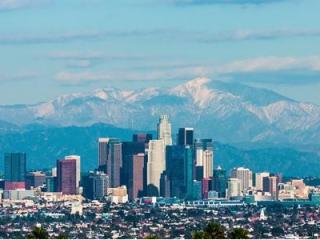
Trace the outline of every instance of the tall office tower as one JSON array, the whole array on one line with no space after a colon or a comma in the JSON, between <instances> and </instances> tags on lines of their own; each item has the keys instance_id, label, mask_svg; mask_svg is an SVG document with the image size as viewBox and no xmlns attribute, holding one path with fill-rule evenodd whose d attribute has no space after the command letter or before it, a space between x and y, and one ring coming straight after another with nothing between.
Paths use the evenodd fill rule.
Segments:
<instances>
[{"instance_id":1,"label":"tall office tower","mask_svg":"<svg viewBox=\"0 0 320 240\"><path fill-rule=\"evenodd\" d=\"M252 187L252 171L249 170L249 169L241 167L237 168L235 168L233 169L231 174L232 178L236 178L240 180L240 191L244 193L245 192L250 188Z\"/></svg>"},{"instance_id":2,"label":"tall office tower","mask_svg":"<svg viewBox=\"0 0 320 240\"><path fill-rule=\"evenodd\" d=\"M177 145L184 146L184 145L188 145L192 146L193 145L194 133L194 129L192 128L180 128L178 132L177 141Z\"/></svg>"},{"instance_id":3,"label":"tall office tower","mask_svg":"<svg viewBox=\"0 0 320 240\"><path fill-rule=\"evenodd\" d=\"M12 190L20 188L25 188L26 163L26 154L24 153L5 153L4 156L4 163L5 183L5 189L8 190Z\"/></svg>"},{"instance_id":4,"label":"tall office tower","mask_svg":"<svg viewBox=\"0 0 320 240\"><path fill-rule=\"evenodd\" d=\"M224 198L226 197L227 181L227 175L225 170L221 169L222 168L218 166L218 168L213 171L212 189L218 193L218 197L220 198Z\"/></svg>"},{"instance_id":5,"label":"tall office tower","mask_svg":"<svg viewBox=\"0 0 320 240\"><path fill-rule=\"evenodd\" d=\"M195 157L194 155L195 161L195 174L194 178L198 180L202 180L204 178L211 178L213 173L213 157L214 159L213 152L213 144L212 139L196 139L194 143L195 153Z\"/></svg>"},{"instance_id":6,"label":"tall office tower","mask_svg":"<svg viewBox=\"0 0 320 240\"><path fill-rule=\"evenodd\" d=\"M107 138L99 138L98 141L98 160L99 170L106 172L107 163L109 148L108 149L109 140L111 139Z\"/></svg>"},{"instance_id":7,"label":"tall office tower","mask_svg":"<svg viewBox=\"0 0 320 240\"><path fill-rule=\"evenodd\" d=\"M170 191L170 181L169 179L166 171L165 171L161 174L160 183L160 196L162 197L169 198L171 196Z\"/></svg>"},{"instance_id":8,"label":"tall office tower","mask_svg":"<svg viewBox=\"0 0 320 240\"><path fill-rule=\"evenodd\" d=\"M81 160L80 156L76 155L68 155L70 156L65 156L64 159L67 160L74 160L76 163L76 182L77 194L79 194L80 182L81 175L80 162L80 158Z\"/></svg>"},{"instance_id":9,"label":"tall office tower","mask_svg":"<svg viewBox=\"0 0 320 240\"><path fill-rule=\"evenodd\" d=\"M65 194L71 195L78 194L78 188L79 184L78 180L77 171L78 160L75 158L67 158L69 159L65 159L57 160L57 191L62 193ZM80 180L80 175L79 178Z\"/></svg>"},{"instance_id":10,"label":"tall office tower","mask_svg":"<svg viewBox=\"0 0 320 240\"><path fill-rule=\"evenodd\" d=\"M147 179L148 195L159 195L160 189L160 180L162 172L166 169L165 158L165 150L164 141L162 140L152 140L149 142L148 151L147 149L148 154L147 171Z\"/></svg>"},{"instance_id":11,"label":"tall office tower","mask_svg":"<svg viewBox=\"0 0 320 240\"><path fill-rule=\"evenodd\" d=\"M129 173L128 192L128 196L130 200L133 200L143 195L144 185L144 170L145 154L143 153L137 153L139 154L132 155L130 160L129 163Z\"/></svg>"},{"instance_id":12,"label":"tall office tower","mask_svg":"<svg viewBox=\"0 0 320 240\"><path fill-rule=\"evenodd\" d=\"M120 180L122 164L122 144L120 140L115 138L99 138L99 149L98 154L99 166L99 170L104 172L109 176L110 182L110 186L112 187L116 187L120 186Z\"/></svg>"},{"instance_id":13,"label":"tall office tower","mask_svg":"<svg viewBox=\"0 0 320 240\"><path fill-rule=\"evenodd\" d=\"M171 126L171 122L170 124L168 115L161 115L159 121L158 125L157 126L157 137L159 140L163 140L165 146L172 145L172 139Z\"/></svg>"},{"instance_id":14,"label":"tall office tower","mask_svg":"<svg viewBox=\"0 0 320 240\"><path fill-rule=\"evenodd\" d=\"M193 151L192 147L188 146L167 146L166 157L166 174L168 178L170 185L170 193L171 197L176 197L182 199L190 197L192 195L193 177Z\"/></svg>"},{"instance_id":15,"label":"tall office tower","mask_svg":"<svg viewBox=\"0 0 320 240\"><path fill-rule=\"evenodd\" d=\"M133 155L139 154L140 153L144 154L145 153L146 145L148 144L143 141L134 141L132 142L123 142L122 145L122 160L121 179L121 185L125 185L128 186L129 182L129 175L130 165L129 165Z\"/></svg>"},{"instance_id":16,"label":"tall office tower","mask_svg":"<svg viewBox=\"0 0 320 240\"><path fill-rule=\"evenodd\" d=\"M229 178L228 180L228 184L227 195L228 199L241 196L240 181L238 178Z\"/></svg>"},{"instance_id":17,"label":"tall office tower","mask_svg":"<svg viewBox=\"0 0 320 240\"><path fill-rule=\"evenodd\" d=\"M85 197L90 199L99 200L101 199L108 194L109 182L109 178L106 174L102 172L97 171L95 172L90 172L88 176L85 176L83 180L84 190L84 195Z\"/></svg>"},{"instance_id":18,"label":"tall office tower","mask_svg":"<svg viewBox=\"0 0 320 240\"><path fill-rule=\"evenodd\" d=\"M15 182L21 182L25 181L26 167L26 154L24 153L5 153L5 164L4 162L5 168L5 179L6 181Z\"/></svg>"},{"instance_id":19,"label":"tall office tower","mask_svg":"<svg viewBox=\"0 0 320 240\"><path fill-rule=\"evenodd\" d=\"M152 141L152 134L140 133L136 134L133 134L133 142L138 143L148 143L151 139Z\"/></svg>"},{"instance_id":20,"label":"tall office tower","mask_svg":"<svg viewBox=\"0 0 320 240\"><path fill-rule=\"evenodd\" d=\"M270 175L270 173L266 172L262 172L260 173L256 173L255 176L255 186L256 190L261 191L263 191L263 178L265 177L269 177Z\"/></svg>"},{"instance_id":21,"label":"tall office tower","mask_svg":"<svg viewBox=\"0 0 320 240\"><path fill-rule=\"evenodd\" d=\"M109 148L107 162L107 166L106 170L110 180L110 186L113 187L119 187L120 185L120 180L122 164L122 144L119 139L110 139L109 142Z\"/></svg>"},{"instance_id":22,"label":"tall office tower","mask_svg":"<svg viewBox=\"0 0 320 240\"><path fill-rule=\"evenodd\" d=\"M269 192L274 200L278 198L278 185L280 181L278 180L280 179L279 176L270 176L268 177L264 177L263 180L263 191L265 192Z\"/></svg>"},{"instance_id":23,"label":"tall office tower","mask_svg":"<svg viewBox=\"0 0 320 240\"><path fill-rule=\"evenodd\" d=\"M46 175L42 172L37 171L35 172L31 172L27 173L26 178L26 189L31 189L32 187L35 188L40 187L44 185L46 181Z\"/></svg>"}]
</instances>

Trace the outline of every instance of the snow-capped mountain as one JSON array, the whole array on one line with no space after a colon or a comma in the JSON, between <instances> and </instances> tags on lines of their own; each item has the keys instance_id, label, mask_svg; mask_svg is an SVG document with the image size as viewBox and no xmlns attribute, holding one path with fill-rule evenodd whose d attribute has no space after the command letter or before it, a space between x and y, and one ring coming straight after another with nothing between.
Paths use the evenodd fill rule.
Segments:
<instances>
[{"instance_id":1,"label":"snow-capped mountain","mask_svg":"<svg viewBox=\"0 0 320 240\"><path fill-rule=\"evenodd\" d=\"M150 88L134 90L102 89L87 93L81 93L62 96L48 102L32 105L0 106L0 121L18 125L25 125L38 123L46 125L63 126L75 125L80 126L87 126L99 122L112 124L118 127L153 130L160 114L169 114L174 128L183 127L196 127L197 135L203 137L212 137L220 141L233 142L253 142L257 141L279 143L315 143L320 141L320 106L314 104L298 102L266 89L255 88L240 84L212 81L206 78L198 78L170 89Z\"/></svg>"}]
</instances>

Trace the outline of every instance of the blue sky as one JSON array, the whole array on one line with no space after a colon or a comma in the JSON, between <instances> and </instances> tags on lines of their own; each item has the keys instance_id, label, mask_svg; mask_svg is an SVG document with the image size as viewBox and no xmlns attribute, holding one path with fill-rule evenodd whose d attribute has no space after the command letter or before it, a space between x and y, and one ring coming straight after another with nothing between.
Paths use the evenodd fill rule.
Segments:
<instances>
[{"instance_id":1,"label":"blue sky","mask_svg":"<svg viewBox=\"0 0 320 240\"><path fill-rule=\"evenodd\" d=\"M295 99L320 104L320 14L320 0L64 0L0 0L0 104L34 103L48 100L63 94L109 87L125 88L158 87L168 87L201 76L219 80L240 82L268 88Z\"/></svg>"}]
</instances>

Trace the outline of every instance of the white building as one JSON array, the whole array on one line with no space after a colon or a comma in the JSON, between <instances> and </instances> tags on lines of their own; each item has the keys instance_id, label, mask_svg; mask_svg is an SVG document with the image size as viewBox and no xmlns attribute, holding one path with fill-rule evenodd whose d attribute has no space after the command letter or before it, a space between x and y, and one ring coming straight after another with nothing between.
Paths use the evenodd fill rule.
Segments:
<instances>
[{"instance_id":1,"label":"white building","mask_svg":"<svg viewBox=\"0 0 320 240\"><path fill-rule=\"evenodd\" d=\"M232 171L231 176L232 178L236 178L240 180L240 190L241 192L245 192L249 189L252 188L252 171L251 171L247 168L240 167L238 168L234 168Z\"/></svg>"},{"instance_id":2,"label":"white building","mask_svg":"<svg viewBox=\"0 0 320 240\"><path fill-rule=\"evenodd\" d=\"M165 169L165 150L164 141L162 140L151 140L152 141L149 141L148 149L148 153L147 174L147 183L148 185L152 185L160 190L160 178L162 173Z\"/></svg>"},{"instance_id":3,"label":"white building","mask_svg":"<svg viewBox=\"0 0 320 240\"><path fill-rule=\"evenodd\" d=\"M237 178L230 178L229 177L228 182L227 196L230 200L230 198L235 197L241 196L240 185L240 180Z\"/></svg>"},{"instance_id":4,"label":"white building","mask_svg":"<svg viewBox=\"0 0 320 240\"><path fill-rule=\"evenodd\" d=\"M205 150L203 153L202 157L203 159L203 177L206 178L211 178L213 175L213 151L209 150Z\"/></svg>"},{"instance_id":5,"label":"white building","mask_svg":"<svg viewBox=\"0 0 320 240\"><path fill-rule=\"evenodd\" d=\"M171 126L171 122L170 124L168 115L161 115L159 121L159 122L157 126L157 132L158 136L156 137L160 140L163 140L165 146L172 145L172 139Z\"/></svg>"}]
</instances>

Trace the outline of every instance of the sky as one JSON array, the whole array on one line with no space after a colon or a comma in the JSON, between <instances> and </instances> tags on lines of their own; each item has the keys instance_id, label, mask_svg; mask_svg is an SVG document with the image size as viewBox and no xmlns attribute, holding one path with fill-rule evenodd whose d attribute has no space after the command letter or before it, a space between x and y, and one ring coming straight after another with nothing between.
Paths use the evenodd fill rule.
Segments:
<instances>
[{"instance_id":1,"label":"sky","mask_svg":"<svg viewBox=\"0 0 320 240\"><path fill-rule=\"evenodd\" d=\"M137 89L147 87L170 87L198 77L207 77L214 80L234 82L271 89L296 100L320 104L320 0L314 0L0 0L0 105L15 104L30 104L49 100L64 94L89 91L100 88Z\"/></svg>"}]
</instances>

